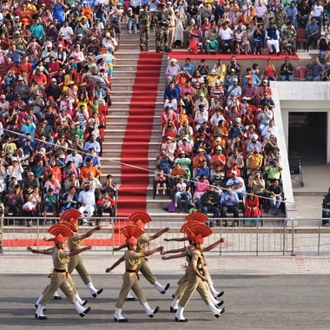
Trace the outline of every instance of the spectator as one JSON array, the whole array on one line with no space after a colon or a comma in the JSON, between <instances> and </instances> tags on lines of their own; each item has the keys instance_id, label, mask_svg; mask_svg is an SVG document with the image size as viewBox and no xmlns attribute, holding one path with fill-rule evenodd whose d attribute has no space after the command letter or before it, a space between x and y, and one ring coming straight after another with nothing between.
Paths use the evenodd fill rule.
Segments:
<instances>
[{"instance_id":1,"label":"spectator","mask_svg":"<svg viewBox=\"0 0 330 330\"><path fill-rule=\"evenodd\" d=\"M166 77L168 85L169 84L174 81L175 82L177 74L179 74L179 73L181 70L180 66L177 64L177 60L175 59L171 59L166 69L165 74L167 78Z\"/></svg>"},{"instance_id":2,"label":"spectator","mask_svg":"<svg viewBox=\"0 0 330 330\"><path fill-rule=\"evenodd\" d=\"M307 42L307 49L308 51L310 47L313 43L315 48L317 43L319 30L319 26L316 23L316 18L314 17L312 17L311 22L306 25L306 33L308 41Z\"/></svg>"},{"instance_id":3,"label":"spectator","mask_svg":"<svg viewBox=\"0 0 330 330\"><path fill-rule=\"evenodd\" d=\"M102 195L98 201L97 202L98 207L99 205L98 214L101 218L102 217L104 212L108 212L110 217L114 217L115 215L115 206L116 202L110 197L109 196L107 191L103 191ZM111 224L111 220L110 218L110 222Z\"/></svg>"},{"instance_id":4,"label":"spectator","mask_svg":"<svg viewBox=\"0 0 330 330\"><path fill-rule=\"evenodd\" d=\"M78 204L78 200L77 189L75 186L70 186L68 190L68 192L64 193L62 200L60 211L61 212L62 212L69 209L76 208Z\"/></svg>"},{"instance_id":5,"label":"spectator","mask_svg":"<svg viewBox=\"0 0 330 330\"><path fill-rule=\"evenodd\" d=\"M244 217L247 218L246 223L248 224L252 223L253 227L254 226L258 225L259 219L264 215L259 207L259 197L255 195L252 189L248 190L248 194L245 201L245 208Z\"/></svg>"},{"instance_id":6,"label":"spectator","mask_svg":"<svg viewBox=\"0 0 330 330\"><path fill-rule=\"evenodd\" d=\"M156 161L156 166L159 170L162 169L165 173L166 174L170 174L171 170L171 163L170 159L166 153L166 150L164 149L162 149L159 156L157 156Z\"/></svg>"},{"instance_id":7,"label":"spectator","mask_svg":"<svg viewBox=\"0 0 330 330\"><path fill-rule=\"evenodd\" d=\"M213 185L209 185L209 190L202 195L202 201L201 199L202 207L202 212L206 215L209 213L213 213L213 218L218 218L220 213L219 207L220 198L219 193L215 190ZM213 220L209 220L208 224L210 227L214 227L214 222Z\"/></svg>"},{"instance_id":8,"label":"spectator","mask_svg":"<svg viewBox=\"0 0 330 330\"><path fill-rule=\"evenodd\" d=\"M236 170L232 170L231 173L231 178L227 181L227 185L232 187L233 192L235 192L240 200L243 200L244 194L245 196L246 189L244 181L242 177L238 176L238 174Z\"/></svg>"},{"instance_id":9,"label":"spectator","mask_svg":"<svg viewBox=\"0 0 330 330\"><path fill-rule=\"evenodd\" d=\"M267 180L272 182L276 180L280 180L282 169L277 160L274 160L270 162L269 163L265 168L265 171L267 175Z\"/></svg>"},{"instance_id":10,"label":"spectator","mask_svg":"<svg viewBox=\"0 0 330 330\"><path fill-rule=\"evenodd\" d=\"M291 65L290 60L287 56L285 59L285 62L281 65L280 70L280 80L283 81L288 80L286 81L291 81L293 80L294 68L292 64Z\"/></svg>"},{"instance_id":11,"label":"spectator","mask_svg":"<svg viewBox=\"0 0 330 330\"><path fill-rule=\"evenodd\" d=\"M86 165L81 168L80 174L80 178L83 179L87 179L89 174L91 174L96 178L100 178L102 174L102 172L97 168L93 166L91 157L86 156L88 157L86 160Z\"/></svg>"},{"instance_id":12,"label":"spectator","mask_svg":"<svg viewBox=\"0 0 330 330\"><path fill-rule=\"evenodd\" d=\"M315 57L314 62L313 60L312 64L307 65L308 72L308 76L306 78L307 81L320 81L322 73L324 69L323 63L322 65L320 62L319 57Z\"/></svg>"},{"instance_id":13,"label":"spectator","mask_svg":"<svg viewBox=\"0 0 330 330\"><path fill-rule=\"evenodd\" d=\"M54 217L57 215L57 203L58 201L57 196L54 192L52 188L49 188L47 192L44 197L43 202L43 216L45 217L47 216L47 212L52 212Z\"/></svg>"},{"instance_id":14,"label":"spectator","mask_svg":"<svg viewBox=\"0 0 330 330\"><path fill-rule=\"evenodd\" d=\"M187 182L181 177L180 179L179 177L179 181L176 186L176 191L174 196L174 200L175 208L179 214L182 210L182 198L184 201L184 212L188 213L189 211L189 206L191 199L191 197L189 183Z\"/></svg>"},{"instance_id":15,"label":"spectator","mask_svg":"<svg viewBox=\"0 0 330 330\"><path fill-rule=\"evenodd\" d=\"M95 197L94 190L95 192L95 187L88 182L87 181L83 187L82 186L83 190L79 193L78 201L83 205L79 208L79 210L82 214L84 223L89 223L90 219L90 218L93 214L95 210Z\"/></svg>"},{"instance_id":16,"label":"spectator","mask_svg":"<svg viewBox=\"0 0 330 330\"><path fill-rule=\"evenodd\" d=\"M9 192L7 206L6 210L5 215L8 216L8 213L11 212L13 213L13 217L16 217L20 215L20 211L23 204L24 203L23 192L19 184L16 184L13 190ZM9 225L14 223L12 220L9 220Z\"/></svg>"},{"instance_id":17,"label":"spectator","mask_svg":"<svg viewBox=\"0 0 330 330\"><path fill-rule=\"evenodd\" d=\"M282 200L282 189L279 185L279 181L277 179L275 180L274 180L272 184L267 187L265 191L269 196L269 202L272 209L272 213L275 215L278 215L279 208L281 204Z\"/></svg>"},{"instance_id":18,"label":"spectator","mask_svg":"<svg viewBox=\"0 0 330 330\"><path fill-rule=\"evenodd\" d=\"M220 199L221 211L221 217L223 218L227 218L227 212L232 212L235 219L239 217L239 208L238 210L239 200L237 194L233 191L232 186L228 185L226 191L222 194ZM234 222L233 220L232 226L234 227L236 223L239 224L239 220L235 220ZM224 225L226 228L228 224L226 219L225 223L224 221Z\"/></svg>"}]
</instances>

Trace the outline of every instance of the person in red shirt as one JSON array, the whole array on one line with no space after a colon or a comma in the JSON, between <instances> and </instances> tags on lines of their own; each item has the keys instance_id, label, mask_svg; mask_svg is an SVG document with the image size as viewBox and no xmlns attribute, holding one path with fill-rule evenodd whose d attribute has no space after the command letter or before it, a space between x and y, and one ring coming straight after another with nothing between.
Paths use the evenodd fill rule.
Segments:
<instances>
[{"instance_id":1,"label":"person in red shirt","mask_svg":"<svg viewBox=\"0 0 330 330\"><path fill-rule=\"evenodd\" d=\"M110 197L109 196L108 191L104 191L102 194L102 195L97 202L98 207L98 211L97 212L100 217L103 215L103 212L108 212L111 218L115 216L115 207L116 203L115 200ZM110 223L112 222L110 218Z\"/></svg>"},{"instance_id":2,"label":"person in red shirt","mask_svg":"<svg viewBox=\"0 0 330 330\"><path fill-rule=\"evenodd\" d=\"M213 169L215 169L217 165L220 165L220 169L224 169L226 164L226 156L222 153L222 149L223 150L221 146L217 146L215 149L215 153L211 158L211 164Z\"/></svg>"},{"instance_id":3,"label":"person in red shirt","mask_svg":"<svg viewBox=\"0 0 330 330\"><path fill-rule=\"evenodd\" d=\"M35 78L37 82L42 89L45 89L48 79L47 81L47 76L43 73L41 72L41 68L39 67L36 68L36 73L31 76L31 83Z\"/></svg>"}]
</instances>

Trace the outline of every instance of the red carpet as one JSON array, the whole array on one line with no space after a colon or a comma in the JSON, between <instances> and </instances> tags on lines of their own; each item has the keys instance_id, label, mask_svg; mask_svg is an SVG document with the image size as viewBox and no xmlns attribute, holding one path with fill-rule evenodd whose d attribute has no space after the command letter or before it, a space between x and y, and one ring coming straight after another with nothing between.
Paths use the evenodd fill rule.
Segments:
<instances>
[{"instance_id":1,"label":"red carpet","mask_svg":"<svg viewBox=\"0 0 330 330\"><path fill-rule=\"evenodd\" d=\"M121 166L121 183L118 195L118 216L127 216L136 211L146 211L146 194L149 183L149 173L148 154L150 137L153 124L154 111L157 93L162 55L151 52L144 52L139 55L136 75L130 107L129 116L122 148L121 159L122 162L136 167L127 166L123 164ZM118 220L116 228L120 226L120 222Z\"/></svg>"},{"instance_id":2,"label":"red carpet","mask_svg":"<svg viewBox=\"0 0 330 330\"><path fill-rule=\"evenodd\" d=\"M194 60L206 59L207 60L217 60L221 58L223 60L230 60L233 55L229 54L220 54L216 55L212 52L209 56L204 53L199 53L195 55L191 53L186 50L182 50L178 51L173 50L172 52L168 53L169 59L175 58L176 59L181 61L186 59L188 57ZM298 59L300 58L296 55L288 55L285 53L278 55L236 55L234 56L238 59L236 60L266 60L270 57L273 61L278 60L279 60L283 61L285 57L289 57L291 59Z\"/></svg>"}]
</instances>

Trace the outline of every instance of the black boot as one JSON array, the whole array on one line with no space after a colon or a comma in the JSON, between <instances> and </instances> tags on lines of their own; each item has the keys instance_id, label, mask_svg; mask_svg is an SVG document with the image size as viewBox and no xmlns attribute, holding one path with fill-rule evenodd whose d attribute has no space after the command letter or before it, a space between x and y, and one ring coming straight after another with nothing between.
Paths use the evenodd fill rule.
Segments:
<instances>
[{"instance_id":1,"label":"black boot","mask_svg":"<svg viewBox=\"0 0 330 330\"><path fill-rule=\"evenodd\" d=\"M144 46L140 45L140 51L143 51L143 47Z\"/></svg>"},{"instance_id":2,"label":"black boot","mask_svg":"<svg viewBox=\"0 0 330 330\"><path fill-rule=\"evenodd\" d=\"M159 53L160 51L160 46L156 46L156 53Z\"/></svg>"},{"instance_id":3,"label":"black boot","mask_svg":"<svg viewBox=\"0 0 330 330\"><path fill-rule=\"evenodd\" d=\"M173 50L167 47L165 48L165 52L171 52Z\"/></svg>"},{"instance_id":4,"label":"black boot","mask_svg":"<svg viewBox=\"0 0 330 330\"><path fill-rule=\"evenodd\" d=\"M148 45L146 45L145 50L146 51L148 51Z\"/></svg>"}]
</instances>

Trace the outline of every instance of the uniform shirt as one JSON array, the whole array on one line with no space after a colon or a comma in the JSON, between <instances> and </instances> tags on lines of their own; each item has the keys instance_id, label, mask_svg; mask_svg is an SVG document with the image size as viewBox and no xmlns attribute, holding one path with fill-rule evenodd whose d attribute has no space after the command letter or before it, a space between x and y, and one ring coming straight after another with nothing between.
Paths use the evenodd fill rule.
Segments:
<instances>
[{"instance_id":1,"label":"uniform shirt","mask_svg":"<svg viewBox=\"0 0 330 330\"><path fill-rule=\"evenodd\" d=\"M135 250L139 253L144 252L149 245L149 238L144 236L140 236L137 240L137 250Z\"/></svg>"},{"instance_id":2,"label":"uniform shirt","mask_svg":"<svg viewBox=\"0 0 330 330\"><path fill-rule=\"evenodd\" d=\"M126 250L124 255L125 261L125 269L128 270L136 270L138 266L141 262L141 260L140 258L142 257L141 253L139 253L132 251L128 250L127 252Z\"/></svg>"},{"instance_id":3,"label":"uniform shirt","mask_svg":"<svg viewBox=\"0 0 330 330\"><path fill-rule=\"evenodd\" d=\"M71 237L68 237L68 241L67 239L68 244L68 248L71 250L80 249L83 241L81 238L81 236L76 233L75 234L75 235Z\"/></svg>"},{"instance_id":4,"label":"uniform shirt","mask_svg":"<svg viewBox=\"0 0 330 330\"><path fill-rule=\"evenodd\" d=\"M52 253L53 263L55 269L62 269L67 270L67 264L69 263L70 259L69 255L70 253L56 247L55 247Z\"/></svg>"}]
</instances>

